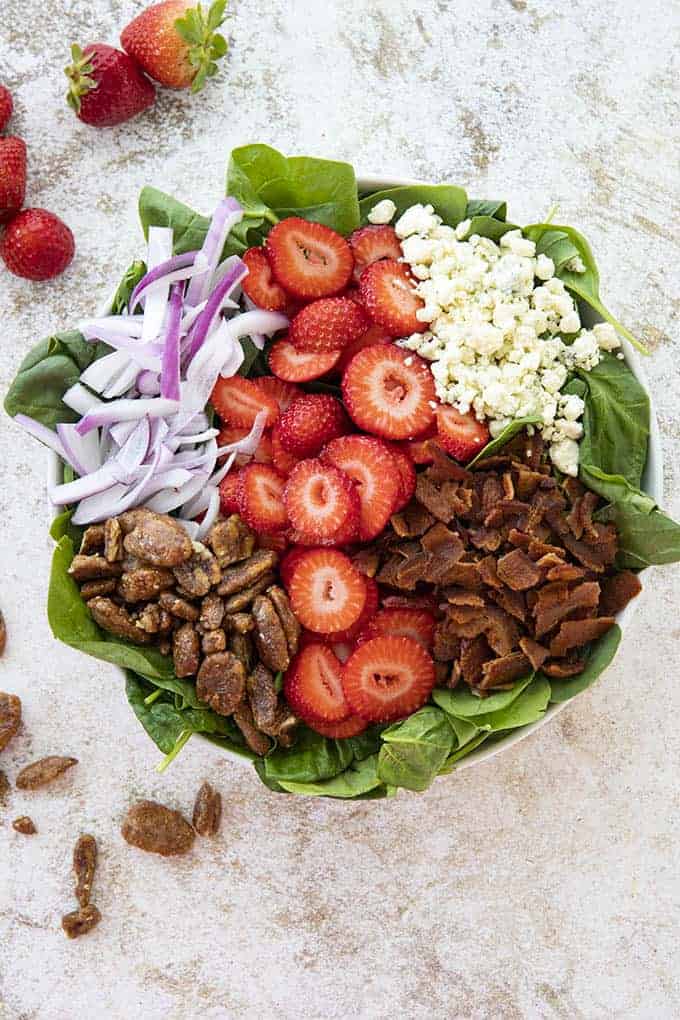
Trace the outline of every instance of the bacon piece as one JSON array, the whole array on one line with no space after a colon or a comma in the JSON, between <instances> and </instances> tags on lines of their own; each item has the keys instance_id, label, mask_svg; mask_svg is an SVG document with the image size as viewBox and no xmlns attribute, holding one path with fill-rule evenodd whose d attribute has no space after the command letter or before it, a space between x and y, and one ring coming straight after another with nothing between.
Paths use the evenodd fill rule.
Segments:
<instances>
[{"instance_id":1,"label":"bacon piece","mask_svg":"<svg viewBox=\"0 0 680 1020\"><path fill-rule=\"evenodd\" d=\"M540 589L537 594L537 600L532 612L535 618L535 637L539 638L576 610L593 608L598 605L600 590L599 582L584 582L571 589L566 582L553 582Z\"/></svg>"},{"instance_id":2,"label":"bacon piece","mask_svg":"<svg viewBox=\"0 0 680 1020\"><path fill-rule=\"evenodd\" d=\"M521 549L515 549L499 559L496 565L498 577L510 588L515 591L522 591L535 586L540 581L542 576L541 571L527 554Z\"/></svg>"},{"instance_id":3,"label":"bacon piece","mask_svg":"<svg viewBox=\"0 0 680 1020\"><path fill-rule=\"evenodd\" d=\"M463 680L471 686L480 684L483 678L483 668L485 663L494 656L484 635L480 635L472 640L462 639L460 649L460 655L458 661L458 671Z\"/></svg>"},{"instance_id":4,"label":"bacon piece","mask_svg":"<svg viewBox=\"0 0 680 1020\"><path fill-rule=\"evenodd\" d=\"M635 597L640 593L642 587L637 574L631 571L625 570L604 579L601 584L600 610L608 616L615 616Z\"/></svg>"},{"instance_id":5,"label":"bacon piece","mask_svg":"<svg viewBox=\"0 0 680 1020\"><path fill-rule=\"evenodd\" d=\"M550 656L549 649L527 636L520 639L519 646L530 661L534 670L538 670Z\"/></svg>"},{"instance_id":6,"label":"bacon piece","mask_svg":"<svg viewBox=\"0 0 680 1020\"><path fill-rule=\"evenodd\" d=\"M600 617L591 619L573 620L562 623L556 636L552 640L550 646L550 656L560 658L573 648L579 648L599 638L611 628L615 622L614 617Z\"/></svg>"}]
</instances>

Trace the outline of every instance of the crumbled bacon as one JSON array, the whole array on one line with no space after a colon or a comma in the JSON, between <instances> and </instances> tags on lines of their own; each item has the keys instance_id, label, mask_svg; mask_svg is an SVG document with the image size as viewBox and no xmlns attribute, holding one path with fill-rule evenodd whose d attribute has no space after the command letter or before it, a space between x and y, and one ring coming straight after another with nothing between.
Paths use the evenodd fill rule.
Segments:
<instances>
[{"instance_id":1,"label":"crumbled bacon","mask_svg":"<svg viewBox=\"0 0 680 1020\"><path fill-rule=\"evenodd\" d=\"M600 608L603 613L612 616L618 613L635 597L641 592L641 586L638 576L631 571L625 570L605 578L601 584L601 591Z\"/></svg>"},{"instance_id":2,"label":"crumbled bacon","mask_svg":"<svg viewBox=\"0 0 680 1020\"><path fill-rule=\"evenodd\" d=\"M522 591L535 586L541 579L541 571L528 555L522 549L514 549L497 560L497 576L510 588L515 591Z\"/></svg>"}]
</instances>

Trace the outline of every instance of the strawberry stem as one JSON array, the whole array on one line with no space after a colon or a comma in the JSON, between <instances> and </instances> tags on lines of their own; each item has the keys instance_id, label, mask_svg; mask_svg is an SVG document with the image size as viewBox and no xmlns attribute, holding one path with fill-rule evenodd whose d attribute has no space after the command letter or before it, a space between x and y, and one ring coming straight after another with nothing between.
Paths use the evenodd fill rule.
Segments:
<instances>
[{"instance_id":1,"label":"strawberry stem","mask_svg":"<svg viewBox=\"0 0 680 1020\"><path fill-rule=\"evenodd\" d=\"M69 81L69 88L66 96L67 102L76 112L80 112L82 96L97 87L97 83L93 77L94 67L90 57L85 55L79 45L74 43L71 48L72 63L63 70Z\"/></svg>"},{"instance_id":2,"label":"strawberry stem","mask_svg":"<svg viewBox=\"0 0 680 1020\"><path fill-rule=\"evenodd\" d=\"M224 36L216 31L224 22L227 0L215 0L205 14L201 3L185 12L184 16L175 21L175 29L188 46L188 59L195 72L191 87L192 92L199 92L203 87L207 79L217 73L218 67L217 62L228 52L228 44Z\"/></svg>"}]
</instances>

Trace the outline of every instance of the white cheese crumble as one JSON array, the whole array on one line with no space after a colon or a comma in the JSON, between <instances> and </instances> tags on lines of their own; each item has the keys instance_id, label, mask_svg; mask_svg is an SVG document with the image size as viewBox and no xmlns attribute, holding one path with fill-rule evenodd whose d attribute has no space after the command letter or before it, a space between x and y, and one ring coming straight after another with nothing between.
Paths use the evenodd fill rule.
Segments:
<instances>
[{"instance_id":1,"label":"white cheese crumble","mask_svg":"<svg viewBox=\"0 0 680 1020\"><path fill-rule=\"evenodd\" d=\"M371 224L380 225L384 225L390 223L394 216L397 210L396 204L390 199L383 199L374 206L369 212L367 218Z\"/></svg>"},{"instance_id":2,"label":"white cheese crumble","mask_svg":"<svg viewBox=\"0 0 680 1020\"><path fill-rule=\"evenodd\" d=\"M518 230L507 231L498 243L472 234L468 239L469 220L453 228L444 225L431 205L415 205L407 209L395 224L405 261L418 282L416 290L425 305L416 315L429 329L398 342L430 361L438 398L465 413L472 409L480 420L487 419L492 437L497 435L515 418L537 417L553 463L566 474L578 474L578 442L583 432L580 420L585 405L579 396L560 394L571 369L589 370L600 362L602 350L611 351L621 346L615 331L608 323L599 324L591 331L582 329L577 306L555 271L554 262L543 254L536 256L536 246ZM565 345L561 335L567 335L573 342Z\"/></svg>"}]
</instances>

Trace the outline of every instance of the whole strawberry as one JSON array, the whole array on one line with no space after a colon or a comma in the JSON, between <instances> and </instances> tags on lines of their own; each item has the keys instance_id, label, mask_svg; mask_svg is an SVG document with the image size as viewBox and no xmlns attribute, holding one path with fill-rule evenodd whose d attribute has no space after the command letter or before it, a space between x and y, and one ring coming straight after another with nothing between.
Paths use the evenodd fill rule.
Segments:
<instances>
[{"instance_id":1,"label":"whole strawberry","mask_svg":"<svg viewBox=\"0 0 680 1020\"><path fill-rule=\"evenodd\" d=\"M72 231L54 214L41 208L28 208L18 213L7 227L0 243L0 254L11 272L20 277L35 281L47 280L61 274L71 262L75 249Z\"/></svg>"},{"instance_id":2,"label":"whole strawberry","mask_svg":"<svg viewBox=\"0 0 680 1020\"><path fill-rule=\"evenodd\" d=\"M94 43L82 49L76 44L71 46L72 63L64 71L70 82L66 100L82 122L95 127L111 127L127 121L152 105L155 99L155 87L127 54L103 43Z\"/></svg>"},{"instance_id":3,"label":"whole strawberry","mask_svg":"<svg viewBox=\"0 0 680 1020\"><path fill-rule=\"evenodd\" d=\"M13 102L12 97L8 89L4 86L0 84L0 132L4 131L13 113Z\"/></svg>"},{"instance_id":4,"label":"whole strawberry","mask_svg":"<svg viewBox=\"0 0 680 1020\"><path fill-rule=\"evenodd\" d=\"M24 202L26 183L26 146L22 139L12 136L0 138L0 222L6 222L20 210Z\"/></svg>"},{"instance_id":5,"label":"whole strawberry","mask_svg":"<svg viewBox=\"0 0 680 1020\"><path fill-rule=\"evenodd\" d=\"M205 13L201 3L194 5L192 0L164 0L149 7L136 17L121 33L122 46L147 74L164 86L178 89L190 87L194 93L202 88L207 78L213 76L218 70L216 61L225 55L228 48L226 40L216 30L223 23L227 0L216 0Z\"/></svg>"}]
</instances>

